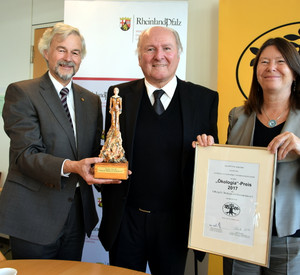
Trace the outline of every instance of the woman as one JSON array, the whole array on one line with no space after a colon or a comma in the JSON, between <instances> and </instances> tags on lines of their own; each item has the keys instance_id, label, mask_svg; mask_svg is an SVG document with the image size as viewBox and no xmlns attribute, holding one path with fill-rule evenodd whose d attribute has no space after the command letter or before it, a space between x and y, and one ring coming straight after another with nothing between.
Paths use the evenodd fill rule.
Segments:
<instances>
[{"instance_id":1,"label":"woman","mask_svg":"<svg viewBox=\"0 0 300 275\"><path fill-rule=\"evenodd\" d=\"M282 38L273 38L267 40L260 49L256 57L253 70L253 77L249 97L243 106L234 108L229 112L228 144L266 147L273 153L277 152L278 161L276 174L275 201L270 260L270 267L266 268L245 262L223 258L224 275L235 274L299 274L300 270L300 138L300 57L294 46ZM198 144L205 146L213 144L213 139L209 136L202 135L197 137Z\"/></svg>"}]
</instances>

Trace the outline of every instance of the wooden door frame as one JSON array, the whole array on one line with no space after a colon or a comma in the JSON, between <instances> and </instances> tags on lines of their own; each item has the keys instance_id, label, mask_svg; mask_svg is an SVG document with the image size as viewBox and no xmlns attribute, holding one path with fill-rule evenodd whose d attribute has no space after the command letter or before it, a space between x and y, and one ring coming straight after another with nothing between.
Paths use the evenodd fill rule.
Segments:
<instances>
[{"instance_id":1,"label":"wooden door frame","mask_svg":"<svg viewBox=\"0 0 300 275\"><path fill-rule=\"evenodd\" d=\"M31 49L30 60L30 78L33 78L41 75L45 72L48 70L46 62L44 59L41 55L37 47L37 44L35 47L35 38L36 30L39 29L53 27L57 22L48 22L50 23L41 24L37 24L32 26L31 37L31 44L30 51ZM34 68L36 60L41 63L41 68L42 72L37 75L34 75ZM38 55L38 59L34 58ZM63 21L58 21L61 22Z\"/></svg>"}]
</instances>

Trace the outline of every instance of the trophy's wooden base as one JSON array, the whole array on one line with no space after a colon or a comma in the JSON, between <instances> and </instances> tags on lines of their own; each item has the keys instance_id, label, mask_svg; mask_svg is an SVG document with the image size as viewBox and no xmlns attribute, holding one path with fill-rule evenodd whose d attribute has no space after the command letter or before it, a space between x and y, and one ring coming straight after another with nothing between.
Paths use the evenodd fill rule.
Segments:
<instances>
[{"instance_id":1,"label":"trophy's wooden base","mask_svg":"<svg viewBox=\"0 0 300 275\"><path fill-rule=\"evenodd\" d=\"M95 164L94 169L94 178L113 179L119 179L126 180L128 177L128 162L122 163L107 163L101 162L103 163L99 163Z\"/></svg>"}]
</instances>

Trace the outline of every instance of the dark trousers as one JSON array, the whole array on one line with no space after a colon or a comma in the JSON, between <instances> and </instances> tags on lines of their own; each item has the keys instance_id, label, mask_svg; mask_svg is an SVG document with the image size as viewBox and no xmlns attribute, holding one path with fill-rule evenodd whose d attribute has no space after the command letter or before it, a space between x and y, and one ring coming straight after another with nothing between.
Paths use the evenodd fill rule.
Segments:
<instances>
[{"instance_id":1,"label":"dark trousers","mask_svg":"<svg viewBox=\"0 0 300 275\"><path fill-rule=\"evenodd\" d=\"M10 236L10 240L12 253L12 259L54 259L71 260L80 261L81 259L85 236L84 226L81 197L79 188L77 188L74 199L68 217L64 226L57 240L51 244L45 245L30 242Z\"/></svg>"},{"instance_id":2,"label":"dark trousers","mask_svg":"<svg viewBox=\"0 0 300 275\"><path fill-rule=\"evenodd\" d=\"M113 247L109 252L110 265L122 267L145 272L148 263L152 274L157 275L163 274L164 275L183 275L184 273L187 254L188 250L187 245L188 232L187 231L188 225L185 223L179 210L175 210L164 212L147 213L131 207L127 207L125 213L117 239Z\"/></svg>"}]
</instances>

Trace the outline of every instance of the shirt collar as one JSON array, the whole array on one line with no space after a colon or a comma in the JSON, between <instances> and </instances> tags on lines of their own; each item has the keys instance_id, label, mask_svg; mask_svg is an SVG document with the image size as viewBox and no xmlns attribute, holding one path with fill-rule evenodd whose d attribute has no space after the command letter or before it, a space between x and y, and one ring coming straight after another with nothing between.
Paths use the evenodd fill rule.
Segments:
<instances>
[{"instance_id":1,"label":"shirt collar","mask_svg":"<svg viewBox=\"0 0 300 275\"><path fill-rule=\"evenodd\" d=\"M72 90L72 81L69 82L67 86L64 86L54 78L50 72L49 70L48 73L48 74L58 94L60 93L61 89L66 87L67 88L68 88L71 93Z\"/></svg>"},{"instance_id":2,"label":"shirt collar","mask_svg":"<svg viewBox=\"0 0 300 275\"><path fill-rule=\"evenodd\" d=\"M155 87L148 82L145 77L145 84L149 98L150 98L155 90L160 89L164 90L164 91L169 98L171 99L173 96L174 95L177 84L177 78L175 75L164 87L160 88Z\"/></svg>"}]
</instances>

